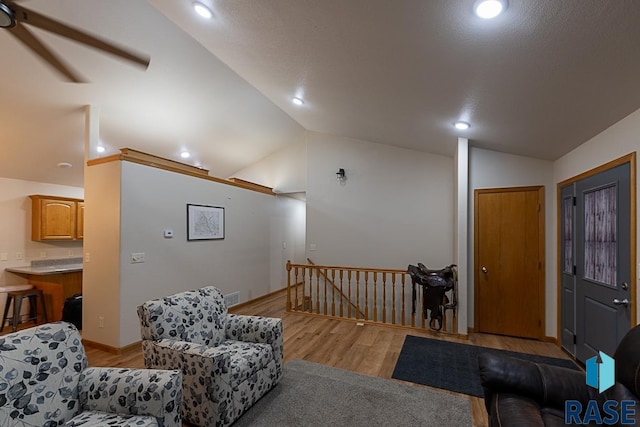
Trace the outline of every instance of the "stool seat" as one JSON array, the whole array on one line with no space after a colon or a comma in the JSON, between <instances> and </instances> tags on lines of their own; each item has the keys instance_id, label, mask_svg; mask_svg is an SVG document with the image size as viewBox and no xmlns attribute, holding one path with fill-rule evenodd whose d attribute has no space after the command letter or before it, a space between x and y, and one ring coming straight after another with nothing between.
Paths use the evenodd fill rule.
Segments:
<instances>
[{"instance_id":1,"label":"stool seat","mask_svg":"<svg viewBox=\"0 0 640 427\"><path fill-rule=\"evenodd\" d=\"M0 328L0 332L3 330L6 322L12 299L13 301L13 305L12 328L14 333L17 329L17 326L20 320L20 311L21 313L22 302L25 298L29 299L30 305L29 316L27 321L34 321L37 326L38 322L38 312L37 308L38 300L39 298L42 309L42 316L45 323L48 323L43 291L34 287L33 289L8 292L1 325Z\"/></svg>"}]
</instances>

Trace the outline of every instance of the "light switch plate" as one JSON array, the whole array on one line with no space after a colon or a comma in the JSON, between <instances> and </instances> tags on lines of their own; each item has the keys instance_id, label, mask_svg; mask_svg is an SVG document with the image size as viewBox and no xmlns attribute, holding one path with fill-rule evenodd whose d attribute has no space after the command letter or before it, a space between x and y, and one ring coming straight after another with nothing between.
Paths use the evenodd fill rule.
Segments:
<instances>
[{"instance_id":1,"label":"light switch plate","mask_svg":"<svg viewBox=\"0 0 640 427\"><path fill-rule=\"evenodd\" d=\"M131 263L144 263L145 261L145 253L131 253Z\"/></svg>"}]
</instances>

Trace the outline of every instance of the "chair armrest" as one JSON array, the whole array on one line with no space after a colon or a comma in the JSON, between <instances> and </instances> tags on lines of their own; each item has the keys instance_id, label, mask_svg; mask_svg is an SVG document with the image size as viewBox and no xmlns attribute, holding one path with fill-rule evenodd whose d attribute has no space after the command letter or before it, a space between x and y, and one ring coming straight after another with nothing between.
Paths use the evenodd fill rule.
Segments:
<instances>
[{"instance_id":1,"label":"chair armrest","mask_svg":"<svg viewBox=\"0 0 640 427\"><path fill-rule=\"evenodd\" d=\"M595 394L590 387L586 386L584 373L576 370L549 365L536 363L507 356L490 353L480 353L478 359L481 382L484 389L485 403L489 411L493 394L500 392L515 394L530 398L542 405L558 408L564 408L565 400L570 399L579 401L584 404L591 399L600 400L596 389Z\"/></svg>"},{"instance_id":2,"label":"chair armrest","mask_svg":"<svg viewBox=\"0 0 640 427\"><path fill-rule=\"evenodd\" d=\"M182 376L180 372L173 370L164 370L88 367L80 375L79 394L80 404L83 410L100 411L110 413L115 413L152 416L158 419L159 426L182 426L181 410L182 400Z\"/></svg>"},{"instance_id":3,"label":"chair armrest","mask_svg":"<svg viewBox=\"0 0 640 427\"><path fill-rule=\"evenodd\" d=\"M145 362L145 366L177 369L182 372L183 402L183 415L185 420L197 425L217 425L220 420L233 420L231 362L229 351L194 343L164 339L159 341L143 340L142 345Z\"/></svg>"},{"instance_id":4,"label":"chair armrest","mask_svg":"<svg viewBox=\"0 0 640 427\"><path fill-rule=\"evenodd\" d=\"M228 313L227 317L226 326L226 335L228 339L240 341L264 343L272 344L282 337L282 319L257 316L240 315Z\"/></svg>"},{"instance_id":5,"label":"chair armrest","mask_svg":"<svg viewBox=\"0 0 640 427\"><path fill-rule=\"evenodd\" d=\"M227 317L226 326L226 335L228 339L247 342L253 342L269 344L272 346L274 357L276 364L277 377L274 381L278 382L282 374L283 358L283 330L282 319L257 316L240 315L228 313Z\"/></svg>"}]
</instances>

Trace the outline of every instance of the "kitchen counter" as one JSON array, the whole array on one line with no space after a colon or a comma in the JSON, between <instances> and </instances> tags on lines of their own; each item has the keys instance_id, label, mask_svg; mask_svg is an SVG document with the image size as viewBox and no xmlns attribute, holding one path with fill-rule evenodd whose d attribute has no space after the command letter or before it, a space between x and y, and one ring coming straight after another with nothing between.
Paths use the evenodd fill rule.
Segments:
<instances>
[{"instance_id":1,"label":"kitchen counter","mask_svg":"<svg viewBox=\"0 0 640 427\"><path fill-rule=\"evenodd\" d=\"M30 266L18 267L6 268L5 271L21 274L34 275L46 275L67 273L80 272L83 270L83 265L81 264L53 265L55 266Z\"/></svg>"},{"instance_id":2,"label":"kitchen counter","mask_svg":"<svg viewBox=\"0 0 640 427\"><path fill-rule=\"evenodd\" d=\"M76 257L72 258L36 260L31 261L31 265L25 266L5 268L5 271L19 274L34 275L38 276L47 275L68 273L81 272L83 268L83 261L82 257Z\"/></svg>"}]
</instances>

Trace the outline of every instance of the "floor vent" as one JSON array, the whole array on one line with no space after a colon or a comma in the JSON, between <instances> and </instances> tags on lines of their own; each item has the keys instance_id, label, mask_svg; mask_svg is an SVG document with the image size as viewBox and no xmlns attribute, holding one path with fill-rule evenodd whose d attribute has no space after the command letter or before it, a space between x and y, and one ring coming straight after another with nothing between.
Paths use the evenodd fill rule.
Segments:
<instances>
[{"instance_id":1,"label":"floor vent","mask_svg":"<svg viewBox=\"0 0 640 427\"><path fill-rule=\"evenodd\" d=\"M227 307L230 307L239 304L240 292L233 292L235 293L228 294L224 296L224 300Z\"/></svg>"}]
</instances>

